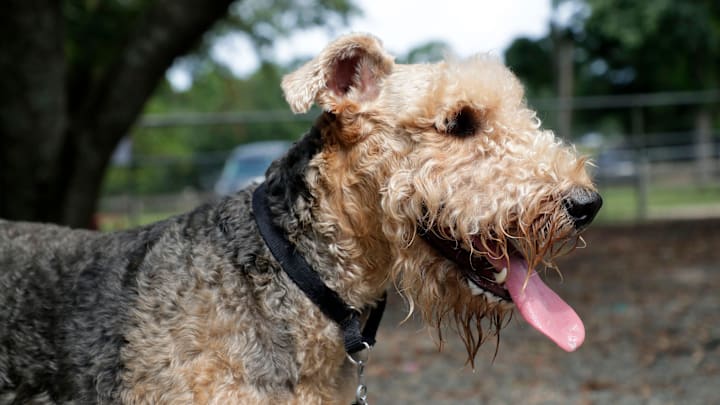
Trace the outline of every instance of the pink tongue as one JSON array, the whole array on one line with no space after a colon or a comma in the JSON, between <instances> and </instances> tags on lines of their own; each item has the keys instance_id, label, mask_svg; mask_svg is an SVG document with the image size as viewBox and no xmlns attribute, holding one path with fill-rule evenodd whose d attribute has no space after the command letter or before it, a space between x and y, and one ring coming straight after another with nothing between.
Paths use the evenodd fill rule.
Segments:
<instances>
[{"instance_id":1,"label":"pink tongue","mask_svg":"<svg viewBox=\"0 0 720 405\"><path fill-rule=\"evenodd\" d=\"M528 270L526 261L517 257L511 257L506 282L506 286L518 310L525 320L536 329L548 337L563 349L569 352L573 351L583 344L585 336L585 330L582 321L573 309L543 282L538 274L533 270L525 286ZM489 259L494 266L501 269L506 266L506 261Z\"/></svg>"}]
</instances>

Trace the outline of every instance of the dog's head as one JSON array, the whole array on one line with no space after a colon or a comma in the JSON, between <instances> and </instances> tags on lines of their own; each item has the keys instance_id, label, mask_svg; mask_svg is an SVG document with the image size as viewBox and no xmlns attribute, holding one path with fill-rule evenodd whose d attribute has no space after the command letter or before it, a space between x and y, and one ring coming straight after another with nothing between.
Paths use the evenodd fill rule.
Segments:
<instances>
[{"instance_id":1,"label":"dog's head","mask_svg":"<svg viewBox=\"0 0 720 405\"><path fill-rule=\"evenodd\" d=\"M504 316L514 305L528 321L568 351L577 348L584 337L582 324L572 310L544 285L533 269L539 266L553 267L553 258L575 248L581 231L592 221L602 202L586 172L586 159L542 127L535 113L526 106L522 85L506 67L490 57L480 56L466 60L414 65L396 65L375 37L349 34L329 45L320 55L283 79L283 90L294 112L305 112L315 102L328 113L320 122L324 146L308 173L308 183L322 196L316 211L344 255L372 267L388 262L391 276L413 307L419 309L429 323L439 326L444 318L454 320L472 358L486 335L482 323L488 323L491 333L500 329Z\"/></svg>"}]
</instances>

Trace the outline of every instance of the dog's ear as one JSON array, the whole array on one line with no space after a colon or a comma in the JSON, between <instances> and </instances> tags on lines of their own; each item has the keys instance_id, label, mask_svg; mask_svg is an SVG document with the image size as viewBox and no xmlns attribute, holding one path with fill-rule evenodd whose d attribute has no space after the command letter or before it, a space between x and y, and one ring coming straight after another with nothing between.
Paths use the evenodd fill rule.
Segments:
<instances>
[{"instance_id":1,"label":"dog's ear","mask_svg":"<svg viewBox=\"0 0 720 405\"><path fill-rule=\"evenodd\" d=\"M281 84L285 97L293 112L300 113L308 111L314 101L326 111L337 113L343 110L347 101L356 103L369 101L376 98L380 91L379 85L383 78L391 72L394 65L393 58L386 53L378 39L373 36L361 34L353 34L341 37L327 46L321 54L298 69L284 77Z\"/></svg>"}]
</instances>

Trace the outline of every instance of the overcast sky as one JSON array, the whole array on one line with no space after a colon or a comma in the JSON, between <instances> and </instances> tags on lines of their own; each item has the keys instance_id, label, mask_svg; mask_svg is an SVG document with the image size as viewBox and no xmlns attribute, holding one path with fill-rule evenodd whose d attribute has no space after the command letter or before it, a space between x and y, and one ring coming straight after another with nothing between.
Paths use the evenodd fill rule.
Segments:
<instances>
[{"instance_id":1,"label":"overcast sky","mask_svg":"<svg viewBox=\"0 0 720 405\"><path fill-rule=\"evenodd\" d=\"M466 0L355 0L364 16L352 18L349 26L338 31L335 35L350 32L369 32L379 37L390 52L396 55L403 54L414 47L432 40L446 41L459 56L467 56L480 52L488 52L501 55L507 46L518 36L538 37L546 34L551 10L550 0ZM334 37L324 29L315 29L294 34L291 38L279 41L274 48L277 61L286 62L301 57L310 57L315 55ZM257 69L258 63L249 44L243 36L235 35L218 42L212 53L215 58L229 66L237 75L242 76ZM182 87L181 72L171 72L170 76L175 84Z\"/></svg>"},{"instance_id":2,"label":"overcast sky","mask_svg":"<svg viewBox=\"0 0 720 405\"><path fill-rule=\"evenodd\" d=\"M461 56L467 56L480 52L493 52L499 54L511 43L514 38L521 35L536 37L546 34L550 12L550 0L468 0L464 1L456 0L360 0L356 2L364 13L362 17L352 19L351 26L341 32L359 31L372 33L382 39L387 49L398 54L406 52L415 46L434 40L442 40L450 44L454 51ZM315 55L330 38L323 35L322 31L318 30L308 35L297 35L286 41L280 41L277 47L278 56L283 59L289 55L298 54Z\"/></svg>"}]
</instances>

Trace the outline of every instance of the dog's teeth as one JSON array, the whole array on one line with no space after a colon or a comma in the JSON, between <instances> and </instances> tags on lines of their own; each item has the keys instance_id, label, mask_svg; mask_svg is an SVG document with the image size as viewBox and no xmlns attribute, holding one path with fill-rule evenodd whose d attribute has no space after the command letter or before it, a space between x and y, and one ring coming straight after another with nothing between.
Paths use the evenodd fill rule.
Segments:
<instances>
[{"instance_id":1,"label":"dog's teeth","mask_svg":"<svg viewBox=\"0 0 720 405\"><path fill-rule=\"evenodd\" d=\"M469 280L467 280L468 285L471 290L473 296L482 295L484 292L484 290L480 288L471 281Z\"/></svg>"},{"instance_id":2,"label":"dog's teeth","mask_svg":"<svg viewBox=\"0 0 720 405\"><path fill-rule=\"evenodd\" d=\"M495 303L500 301L501 299L493 294L489 292L484 292L483 294L487 301L491 303Z\"/></svg>"},{"instance_id":3,"label":"dog's teeth","mask_svg":"<svg viewBox=\"0 0 720 405\"><path fill-rule=\"evenodd\" d=\"M497 303L503 300L501 298L489 292L484 290L476 285L471 281L467 280L468 285L471 290L473 296L478 296L482 295L488 303Z\"/></svg>"},{"instance_id":4,"label":"dog's teeth","mask_svg":"<svg viewBox=\"0 0 720 405\"><path fill-rule=\"evenodd\" d=\"M501 272L497 273L494 274L494 277L497 284L503 284L505 281L507 277L507 269L508 268L504 267Z\"/></svg>"}]
</instances>

